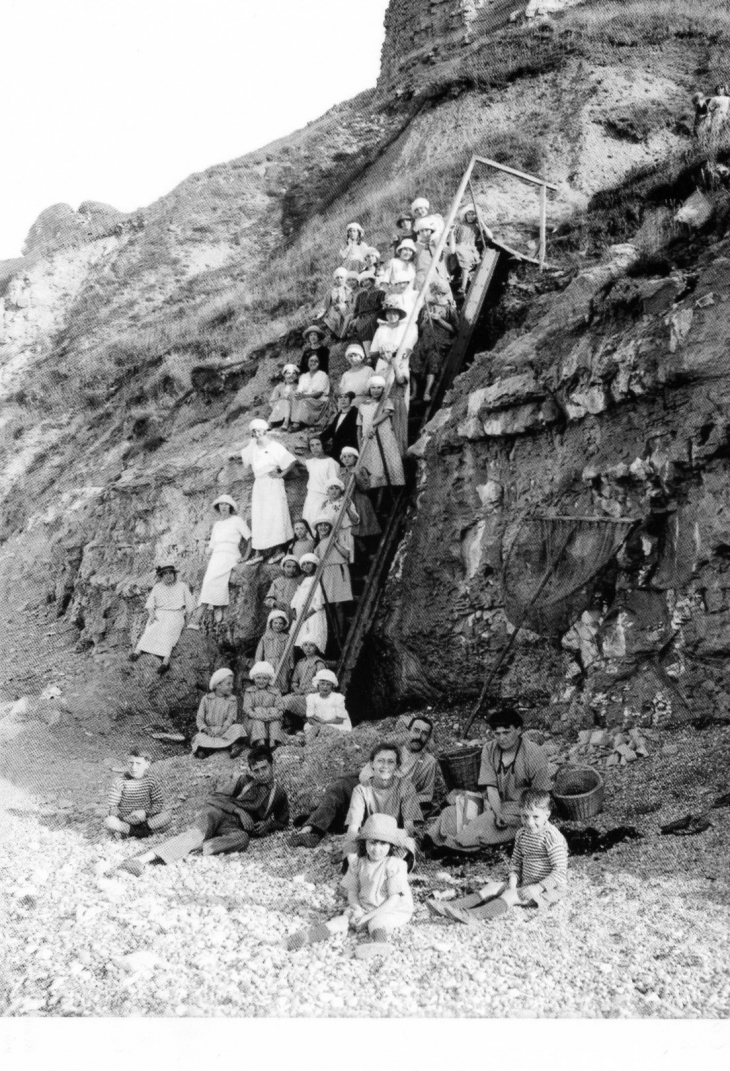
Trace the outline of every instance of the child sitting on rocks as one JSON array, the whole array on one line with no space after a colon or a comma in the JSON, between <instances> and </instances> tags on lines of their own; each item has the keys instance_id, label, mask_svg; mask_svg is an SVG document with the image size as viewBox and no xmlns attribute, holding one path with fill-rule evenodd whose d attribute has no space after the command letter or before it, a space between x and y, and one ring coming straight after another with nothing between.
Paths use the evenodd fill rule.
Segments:
<instances>
[{"instance_id":1,"label":"child sitting on rocks","mask_svg":"<svg viewBox=\"0 0 730 1071\"><path fill-rule=\"evenodd\" d=\"M254 661L258 663L263 662L269 663L278 675L277 685L283 693L288 691L292 668L292 659L291 654L287 656L285 665L280 669L281 664L288 641L289 618L287 613L280 609L274 609L269 614L267 620L267 627L257 646Z\"/></svg>"},{"instance_id":2,"label":"child sitting on rocks","mask_svg":"<svg viewBox=\"0 0 730 1071\"><path fill-rule=\"evenodd\" d=\"M344 696L335 690L338 686L338 679L332 670L323 668L318 671L313 679L316 692L310 692L306 697L306 719L305 732L307 740L313 740L318 736L322 728L326 727L343 732L352 731L352 725L346 709Z\"/></svg>"},{"instance_id":3,"label":"child sitting on rocks","mask_svg":"<svg viewBox=\"0 0 730 1071\"><path fill-rule=\"evenodd\" d=\"M447 902L428 901L428 907L434 913L468 924L491 920L507 912L512 905L545 907L561 899L567 892L568 847L564 836L550 821L551 802L549 792L528 788L522 794L520 802L520 817L522 825L516 836L507 882L490 882L477 893L460 899Z\"/></svg>"},{"instance_id":4,"label":"child sitting on rocks","mask_svg":"<svg viewBox=\"0 0 730 1071\"><path fill-rule=\"evenodd\" d=\"M285 742L282 727L283 709L283 698L279 688L274 686L275 669L269 662L258 662L253 665L249 675L253 683L252 687L247 688L244 694L243 707L251 743L267 743L274 748Z\"/></svg>"},{"instance_id":5,"label":"child sitting on rocks","mask_svg":"<svg viewBox=\"0 0 730 1071\"><path fill-rule=\"evenodd\" d=\"M408 882L406 861L391 854L396 850L406 850L408 838L392 816L378 813L369 818L357 837L357 854L350 864L341 884L347 893L348 907L346 913L330 921L293 934L285 942L286 948L291 951L326 940L338 933L345 933L351 925L358 933L367 929L372 939L371 943L359 945L355 952L356 958L367 959L387 955L392 951L388 941L393 930L408 924L414 911L412 894Z\"/></svg>"},{"instance_id":6,"label":"child sitting on rocks","mask_svg":"<svg viewBox=\"0 0 730 1071\"><path fill-rule=\"evenodd\" d=\"M150 775L151 756L147 753L134 748L129 751L127 762L127 772L113 783L109 796L109 813L104 822L106 828L120 837L144 838L167 828L171 822L171 813L165 810L161 787L155 778Z\"/></svg>"},{"instance_id":7,"label":"child sitting on rocks","mask_svg":"<svg viewBox=\"0 0 730 1071\"><path fill-rule=\"evenodd\" d=\"M302 643L303 658L296 662L291 681L291 691L284 699L284 710L287 716L287 729L294 730L301 728L305 721L307 708L307 697L315 690L314 679L318 673L326 668L316 644L308 639Z\"/></svg>"},{"instance_id":8,"label":"child sitting on rocks","mask_svg":"<svg viewBox=\"0 0 730 1071\"><path fill-rule=\"evenodd\" d=\"M199 706L196 719L198 731L192 742L192 751L195 758L204 759L215 752L230 748L230 758L236 758L244 748L244 729L238 720L238 700L233 694L234 672L228 668L221 668L213 673L209 683L209 693L203 697Z\"/></svg>"},{"instance_id":9,"label":"child sitting on rocks","mask_svg":"<svg viewBox=\"0 0 730 1071\"><path fill-rule=\"evenodd\" d=\"M301 579L298 558L288 552L280 562L281 575L275 578L270 587L264 600L265 605L269 611L281 610L289 614L292 599L299 585ZM297 525L304 525L304 521L297 521L293 527L296 534ZM314 539L312 538L310 547L314 548Z\"/></svg>"}]
</instances>

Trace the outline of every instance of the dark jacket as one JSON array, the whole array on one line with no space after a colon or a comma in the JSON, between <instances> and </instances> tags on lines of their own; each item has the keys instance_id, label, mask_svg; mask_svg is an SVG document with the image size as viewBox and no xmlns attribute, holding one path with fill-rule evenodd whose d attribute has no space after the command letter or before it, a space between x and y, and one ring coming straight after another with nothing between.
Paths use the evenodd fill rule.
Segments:
<instances>
[{"instance_id":1,"label":"dark jacket","mask_svg":"<svg viewBox=\"0 0 730 1071\"><path fill-rule=\"evenodd\" d=\"M358 406L352 405L342 420L338 429L337 424L342 414L338 412L333 420L325 429L322 434L323 445L328 449L331 456L338 461L343 447L350 446L359 450L357 428Z\"/></svg>"},{"instance_id":2,"label":"dark jacket","mask_svg":"<svg viewBox=\"0 0 730 1071\"><path fill-rule=\"evenodd\" d=\"M289 823L289 802L285 790L275 780L269 785L262 785L254 781L250 774L243 774L235 783L230 792L216 792L210 797L209 804L228 813L237 814L241 817L246 816L255 823L263 822L263 834L276 832L285 829ZM247 827L251 824L245 820L241 822Z\"/></svg>"}]
</instances>

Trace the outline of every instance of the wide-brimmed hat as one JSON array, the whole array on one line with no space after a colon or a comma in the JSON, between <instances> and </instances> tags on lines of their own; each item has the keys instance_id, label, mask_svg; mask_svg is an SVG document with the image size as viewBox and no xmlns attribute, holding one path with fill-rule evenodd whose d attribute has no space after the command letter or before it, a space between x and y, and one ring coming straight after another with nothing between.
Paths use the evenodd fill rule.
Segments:
<instances>
[{"instance_id":1,"label":"wide-brimmed hat","mask_svg":"<svg viewBox=\"0 0 730 1071\"><path fill-rule=\"evenodd\" d=\"M427 199L422 197L418 197L412 202L411 207L411 213L415 213L415 211L419 209L424 208L428 211L430 208L430 203Z\"/></svg>"},{"instance_id":2,"label":"wide-brimmed hat","mask_svg":"<svg viewBox=\"0 0 730 1071\"><path fill-rule=\"evenodd\" d=\"M411 251L415 254L418 252L417 247L415 243L412 239L408 238L404 238L398 245L396 248L396 253L398 253L403 249L407 249Z\"/></svg>"},{"instance_id":3,"label":"wide-brimmed hat","mask_svg":"<svg viewBox=\"0 0 730 1071\"><path fill-rule=\"evenodd\" d=\"M261 418L256 418L250 422L249 427L250 432L257 430L269 431L269 425L267 421Z\"/></svg>"},{"instance_id":4,"label":"wide-brimmed hat","mask_svg":"<svg viewBox=\"0 0 730 1071\"><path fill-rule=\"evenodd\" d=\"M320 339L324 339L326 336L326 331L321 325L313 324L306 328L302 334L302 336L305 340L311 334L316 334Z\"/></svg>"},{"instance_id":5,"label":"wide-brimmed hat","mask_svg":"<svg viewBox=\"0 0 730 1071\"><path fill-rule=\"evenodd\" d=\"M315 564L317 567L319 564L319 558L314 554L310 552L303 554L299 559L299 564L300 566L306 563Z\"/></svg>"},{"instance_id":6,"label":"wide-brimmed hat","mask_svg":"<svg viewBox=\"0 0 730 1071\"><path fill-rule=\"evenodd\" d=\"M386 324L389 323L385 315L388 312L397 312L401 320L407 317L407 312L397 300L398 299L390 298L383 303L382 309L383 317L377 321L382 324Z\"/></svg>"},{"instance_id":7,"label":"wide-brimmed hat","mask_svg":"<svg viewBox=\"0 0 730 1071\"><path fill-rule=\"evenodd\" d=\"M359 458L360 454L356 448L349 446L344 446L340 452L340 456L347 454Z\"/></svg>"},{"instance_id":8,"label":"wide-brimmed hat","mask_svg":"<svg viewBox=\"0 0 730 1071\"><path fill-rule=\"evenodd\" d=\"M364 234L364 228L360 223L356 222L350 222L346 228L346 232L352 229L357 230L361 235Z\"/></svg>"},{"instance_id":9,"label":"wide-brimmed hat","mask_svg":"<svg viewBox=\"0 0 730 1071\"><path fill-rule=\"evenodd\" d=\"M334 672L326 668L318 671L313 678L313 683L316 684L321 681L331 683L334 687L338 687L338 678Z\"/></svg>"},{"instance_id":10,"label":"wide-brimmed hat","mask_svg":"<svg viewBox=\"0 0 730 1071\"><path fill-rule=\"evenodd\" d=\"M274 619L280 618L284 620L287 626L289 625L289 618L285 611L278 609L273 609L269 614L267 618L267 629Z\"/></svg>"},{"instance_id":11,"label":"wide-brimmed hat","mask_svg":"<svg viewBox=\"0 0 730 1071\"><path fill-rule=\"evenodd\" d=\"M358 833L356 839L360 841L374 840L383 841L392 845L397 848L412 851L416 850L412 838L408 836L404 830L398 828L396 820L393 816L377 812L369 817Z\"/></svg>"},{"instance_id":12,"label":"wide-brimmed hat","mask_svg":"<svg viewBox=\"0 0 730 1071\"><path fill-rule=\"evenodd\" d=\"M234 675L233 671L229 668L223 667L215 671L212 675L209 682L209 691L215 691L216 687L229 677L233 677Z\"/></svg>"},{"instance_id":13,"label":"wide-brimmed hat","mask_svg":"<svg viewBox=\"0 0 730 1071\"><path fill-rule=\"evenodd\" d=\"M274 678L276 674L274 667L269 662L261 661L254 664L249 673L249 677L252 681L258 675Z\"/></svg>"},{"instance_id":14,"label":"wide-brimmed hat","mask_svg":"<svg viewBox=\"0 0 730 1071\"><path fill-rule=\"evenodd\" d=\"M213 509L218 511L218 507L222 504L226 504L230 506L233 511L237 513L237 502L229 495L225 494L218 497L213 504Z\"/></svg>"},{"instance_id":15,"label":"wide-brimmed hat","mask_svg":"<svg viewBox=\"0 0 730 1071\"><path fill-rule=\"evenodd\" d=\"M428 229L433 232L436 232L439 228L437 223L432 216L425 216L417 220L414 226L415 233L419 233L424 230Z\"/></svg>"}]
</instances>

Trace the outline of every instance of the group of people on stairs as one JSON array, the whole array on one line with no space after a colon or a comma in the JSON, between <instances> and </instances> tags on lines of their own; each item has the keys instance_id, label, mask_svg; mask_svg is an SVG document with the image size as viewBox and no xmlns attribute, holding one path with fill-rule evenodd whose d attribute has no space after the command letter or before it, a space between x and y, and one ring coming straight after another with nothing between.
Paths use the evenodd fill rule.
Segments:
<instances>
[{"instance_id":1,"label":"group of people on stairs","mask_svg":"<svg viewBox=\"0 0 730 1071\"><path fill-rule=\"evenodd\" d=\"M400 719L396 737L375 744L365 765L327 784L315 810L294 818L295 834L289 838L289 850L316 849L328 834L343 834L341 857L344 910L333 919L291 932L282 942L291 952L351 929L370 938L355 950L362 959L389 954L391 934L411 921L414 908L409 878L420 853L443 854L438 841L450 838L449 851L463 853L515 841L507 877L490 881L475 893L457 900L428 900L429 913L438 921L451 920L472 926L498 918L515 906L545 908L561 899L567 891L568 846L562 834L550 821L551 798L547 759L539 746L524 738L521 715L509 708L489 718L493 736L483 747L480 781L484 814L460 828L452 792L444 812L436 814L437 758L433 744L433 722L423 715ZM165 834L163 839L112 868L140 876L152 865L172 865L192 853L227 854L245 852L251 840L284 831L291 820L287 792L275 775L273 750L263 741L253 741L247 760L248 770L229 783L219 785L189 827L168 836L172 821L148 754L134 748L128 758L127 772L112 784L105 827L117 837L143 839ZM210 682L218 687L228 678L220 674ZM249 709L259 710L259 697L255 697Z\"/></svg>"}]
</instances>

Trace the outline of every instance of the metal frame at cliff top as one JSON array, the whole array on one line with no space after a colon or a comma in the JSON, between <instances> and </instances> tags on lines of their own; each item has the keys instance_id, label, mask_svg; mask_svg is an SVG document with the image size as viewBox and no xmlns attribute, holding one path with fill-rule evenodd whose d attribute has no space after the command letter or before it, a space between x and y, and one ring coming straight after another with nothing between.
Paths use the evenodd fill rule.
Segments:
<instances>
[{"instance_id":1,"label":"metal frame at cliff top","mask_svg":"<svg viewBox=\"0 0 730 1071\"><path fill-rule=\"evenodd\" d=\"M557 193L557 186L539 177L518 170L490 159L473 155L460 182L416 300L407 319L402 341L394 358L394 364L400 360L406 348L406 340L410 330L416 323L432 280L440 263L451 230L467 189L471 189L471 178L476 166L480 165L500 171L528 184L540 186L540 257L539 262L495 241L496 246L533 263L539 263L541 270L546 266L546 215L547 189ZM314 574L314 581L301 613L293 623L276 675L277 680L295 645L301 627L309 612L316 589L320 585L329 554L341 526L355 487L355 478L349 484L342 501L342 507L334 523L329 545ZM392 383L384 392L375 414L375 420L381 415L390 393ZM354 469L355 477L363 468L363 458L361 454Z\"/></svg>"}]
</instances>

